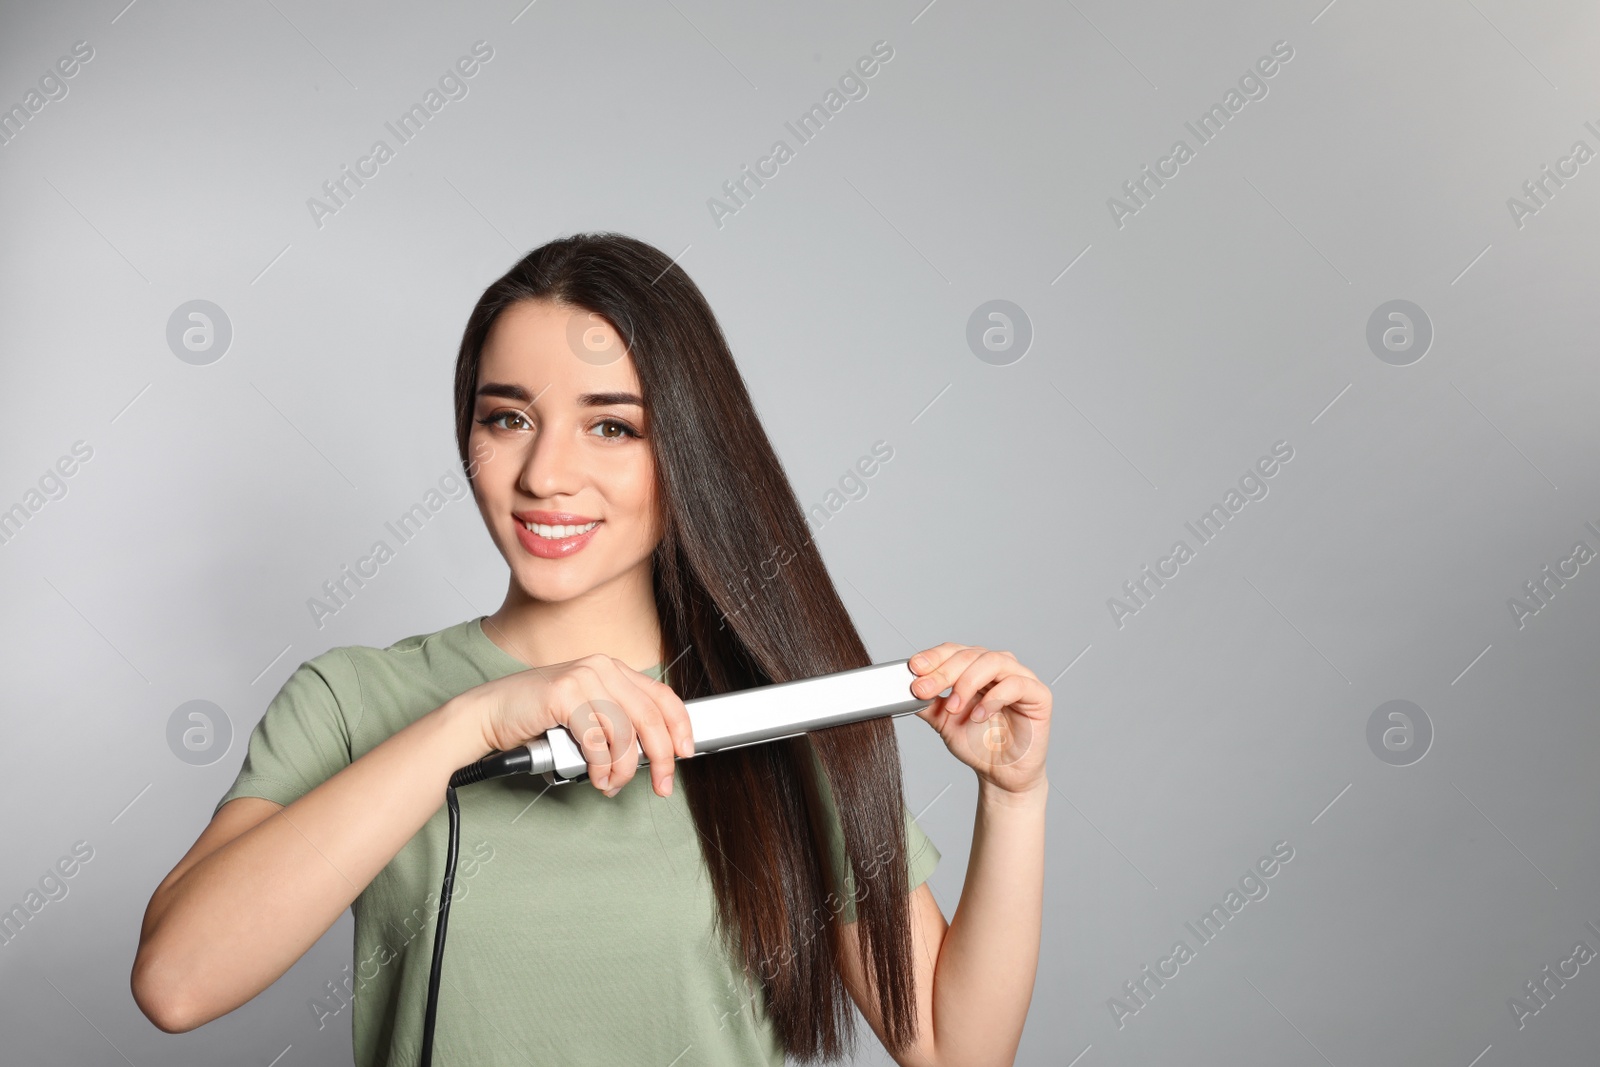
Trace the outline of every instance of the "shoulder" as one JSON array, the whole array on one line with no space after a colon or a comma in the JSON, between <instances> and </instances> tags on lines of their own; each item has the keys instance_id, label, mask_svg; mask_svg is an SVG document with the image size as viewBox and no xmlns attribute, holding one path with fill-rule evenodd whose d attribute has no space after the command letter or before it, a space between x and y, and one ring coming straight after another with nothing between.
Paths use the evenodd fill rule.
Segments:
<instances>
[{"instance_id":1,"label":"shoulder","mask_svg":"<svg viewBox=\"0 0 1600 1067\"><path fill-rule=\"evenodd\" d=\"M386 646L339 645L303 661L284 686L284 692L326 689L326 696L330 696L354 727L360 723L368 695L391 693L453 669L472 658L469 627L478 625L475 618L430 632L408 635Z\"/></svg>"},{"instance_id":2,"label":"shoulder","mask_svg":"<svg viewBox=\"0 0 1600 1067\"><path fill-rule=\"evenodd\" d=\"M431 632L415 634L401 638L386 646L350 645L336 646L305 662L315 668L358 673L374 671L412 669L441 661L464 658L469 655L470 635L468 628L477 626L477 619L470 619Z\"/></svg>"}]
</instances>

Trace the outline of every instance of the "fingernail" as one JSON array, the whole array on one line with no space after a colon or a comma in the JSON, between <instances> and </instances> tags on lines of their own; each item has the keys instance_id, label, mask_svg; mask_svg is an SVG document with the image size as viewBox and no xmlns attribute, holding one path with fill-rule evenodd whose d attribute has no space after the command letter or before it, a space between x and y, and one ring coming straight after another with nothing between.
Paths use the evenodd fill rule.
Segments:
<instances>
[{"instance_id":1,"label":"fingernail","mask_svg":"<svg viewBox=\"0 0 1600 1067\"><path fill-rule=\"evenodd\" d=\"M927 666L927 661L925 657L919 654L910 659L910 665L914 668L919 670Z\"/></svg>"},{"instance_id":2,"label":"fingernail","mask_svg":"<svg viewBox=\"0 0 1600 1067\"><path fill-rule=\"evenodd\" d=\"M609 772L602 772L594 777L595 784L604 791L607 786L609 779Z\"/></svg>"},{"instance_id":3,"label":"fingernail","mask_svg":"<svg viewBox=\"0 0 1600 1067\"><path fill-rule=\"evenodd\" d=\"M670 796L673 789L673 775L668 775L663 780L662 796Z\"/></svg>"},{"instance_id":4,"label":"fingernail","mask_svg":"<svg viewBox=\"0 0 1600 1067\"><path fill-rule=\"evenodd\" d=\"M961 705L961 697L957 694L952 694L949 698L948 710L951 712L957 711Z\"/></svg>"},{"instance_id":5,"label":"fingernail","mask_svg":"<svg viewBox=\"0 0 1600 1067\"><path fill-rule=\"evenodd\" d=\"M608 797L613 797L620 791L621 787L620 785L606 790L604 795Z\"/></svg>"}]
</instances>

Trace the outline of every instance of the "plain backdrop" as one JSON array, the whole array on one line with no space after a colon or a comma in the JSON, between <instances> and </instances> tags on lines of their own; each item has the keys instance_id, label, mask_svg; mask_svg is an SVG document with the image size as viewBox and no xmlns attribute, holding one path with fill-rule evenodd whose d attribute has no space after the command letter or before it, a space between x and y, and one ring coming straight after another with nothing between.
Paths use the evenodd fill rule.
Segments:
<instances>
[{"instance_id":1,"label":"plain backdrop","mask_svg":"<svg viewBox=\"0 0 1600 1067\"><path fill-rule=\"evenodd\" d=\"M0 107L13 108L0 154L0 510L4 640L0 908L38 907L0 949L0 1020L9 1062L33 1064L348 1064L349 1011L320 1028L310 1004L350 959L348 915L263 995L190 1035L163 1035L136 1010L127 981L149 892L205 827L267 702L299 663L339 644L383 645L495 609L507 576L470 500L448 500L355 597L319 625L307 603L456 467L450 373L466 315L482 289L525 252L566 232L617 229L675 256L711 301L802 503L825 508L817 542L877 661L946 640L1011 650L1054 689L1044 944L1019 1064L1524 1065L1578 1062L1600 1039L1600 978L1574 948L1600 949L1595 633L1600 611L1596 324L1600 13L1591 4L1461 0L1211 3L629 3L110 3L6 4L0 36ZM958 906L972 834L977 780L919 719L900 721L908 804L944 855L930 883L947 916ZM1274 847L1293 854L1249 897L1226 897ZM1216 904L1231 917L1206 944L1188 929ZM429 118L404 144L387 127L420 103ZM335 204L323 186L364 165L369 176ZM894 451L869 479L851 475L879 441ZM450 81L475 45L493 56ZM890 1062L870 1036L861 1063Z\"/></svg>"}]
</instances>

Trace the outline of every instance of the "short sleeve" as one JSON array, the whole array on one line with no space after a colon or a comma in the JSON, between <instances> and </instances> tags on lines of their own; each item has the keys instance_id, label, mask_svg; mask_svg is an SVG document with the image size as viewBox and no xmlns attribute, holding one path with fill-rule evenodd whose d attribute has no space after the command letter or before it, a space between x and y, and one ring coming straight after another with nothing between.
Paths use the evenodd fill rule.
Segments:
<instances>
[{"instance_id":1,"label":"short sleeve","mask_svg":"<svg viewBox=\"0 0 1600 1067\"><path fill-rule=\"evenodd\" d=\"M262 797L286 806L352 763L352 723L360 723L360 688L353 663L344 651L335 649L301 664L280 689L251 733L243 765L231 787L217 803L214 813L230 800L244 796Z\"/></svg>"},{"instance_id":2,"label":"short sleeve","mask_svg":"<svg viewBox=\"0 0 1600 1067\"><path fill-rule=\"evenodd\" d=\"M849 871L843 845L841 825L829 784L814 750L807 747L818 773L819 793L825 815L824 831L834 870L843 873L843 885L836 878L832 889L844 906L839 910L840 921L847 924L856 921L854 894L849 890L854 884L853 872ZM941 858L941 853L916 822L909 809L903 805L908 862L907 886L909 891L926 881Z\"/></svg>"}]
</instances>

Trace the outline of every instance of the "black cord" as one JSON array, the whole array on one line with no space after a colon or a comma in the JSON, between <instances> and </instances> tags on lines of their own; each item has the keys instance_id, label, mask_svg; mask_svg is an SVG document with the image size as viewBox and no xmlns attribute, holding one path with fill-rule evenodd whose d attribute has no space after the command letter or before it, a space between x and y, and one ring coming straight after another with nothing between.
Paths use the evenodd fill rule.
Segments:
<instances>
[{"instance_id":1,"label":"black cord","mask_svg":"<svg viewBox=\"0 0 1600 1067\"><path fill-rule=\"evenodd\" d=\"M448 918L459 849L460 817L456 788L462 786L528 769L531 757L527 748L518 748L507 752L495 752L472 764L457 770L449 781L446 794L449 827L447 853L428 984L419 1067L431 1067L436 1014Z\"/></svg>"},{"instance_id":2,"label":"black cord","mask_svg":"<svg viewBox=\"0 0 1600 1067\"><path fill-rule=\"evenodd\" d=\"M449 909L452 895L459 845L460 812L456 792L457 779L473 768L465 768L453 775L446 794L449 823L447 856L436 928L427 994L419 1067L431 1067L436 1014Z\"/></svg>"}]
</instances>

